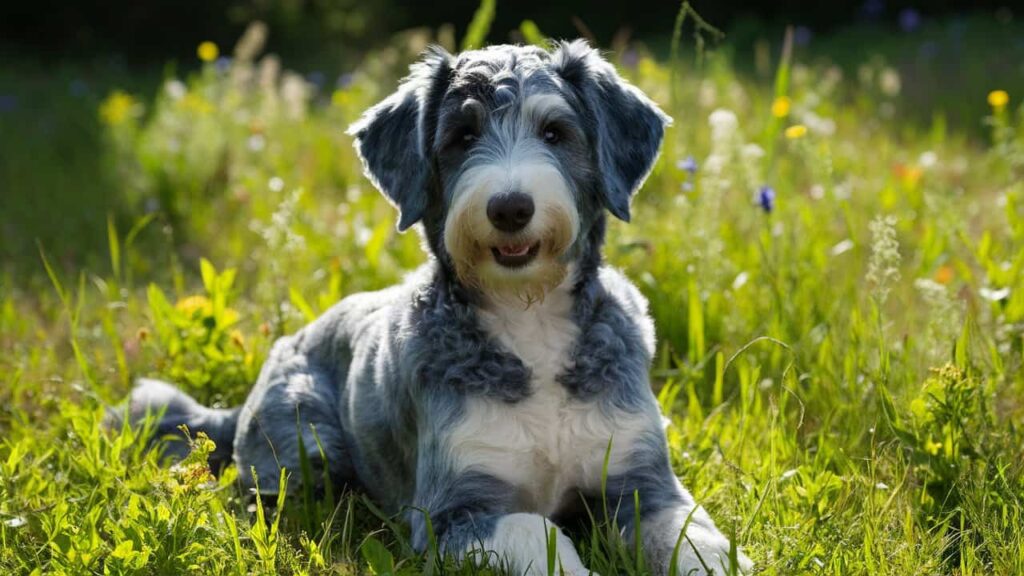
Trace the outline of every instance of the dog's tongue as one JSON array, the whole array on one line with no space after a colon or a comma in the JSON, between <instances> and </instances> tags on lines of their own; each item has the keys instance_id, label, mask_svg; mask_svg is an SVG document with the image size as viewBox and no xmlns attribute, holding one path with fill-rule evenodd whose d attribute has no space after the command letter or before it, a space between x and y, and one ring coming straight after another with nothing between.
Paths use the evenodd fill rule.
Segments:
<instances>
[{"instance_id":1,"label":"dog's tongue","mask_svg":"<svg viewBox=\"0 0 1024 576\"><path fill-rule=\"evenodd\" d=\"M498 249L499 253L503 256L520 256L524 255L529 251L530 247L527 243L521 246L513 245L499 246Z\"/></svg>"}]
</instances>

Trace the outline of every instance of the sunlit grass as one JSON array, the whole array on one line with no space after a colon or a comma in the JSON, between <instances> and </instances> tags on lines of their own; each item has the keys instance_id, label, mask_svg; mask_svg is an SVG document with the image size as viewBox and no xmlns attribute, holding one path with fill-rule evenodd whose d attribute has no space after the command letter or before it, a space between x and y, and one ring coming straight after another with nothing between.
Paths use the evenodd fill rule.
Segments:
<instances>
[{"instance_id":1,"label":"sunlit grass","mask_svg":"<svg viewBox=\"0 0 1024 576\"><path fill-rule=\"evenodd\" d=\"M739 75L725 50L705 53L702 66L672 70L638 45L611 54L623 72L676 118L657 166L635 203L633 224L612 223L606 257L632 277L650 300L660 339L652 383L668 416L672 462L685 483L766 574L1024 574L1024 472L1021 460L1024 381L1024 126L1019 95L993 85L963 87L987 113L983 143L949 126L940 114L927 126L901 122L901 77L888 62L869 57L852 73L818 58L783 60L766 79ZM104 131L95 148L116 178L106 180L123 207L104 232L108 265L69 266L43 242L37 275L4 271L0 286L0 570L6 573L473 573L478 569L411 552L406 528L359 495L338 494L321 501L298 493L265 514L235 488L233 468L214 481L200 464L211 446L198 437L192 459L170 470L141 449L145 431L103 429L104 407L122 400L135 376L171 378L204 402L227 406L242 401L272 341L317 316L344 295L391 284L424 259L415 234L397 235L393 210L363 177L344 128L392 88L401 70L432 37L413 32L367 58L355 72L319 89L249 45L229 64L217 59L225 47L200 46L201 70L187 77L168 77L154 97L119 90L98 99L92 110ZM600 523L577 540L590 567L601 574L642 573L634 551ZM34 170L59 170L56 159L21 159ZM28 206L32 191L17 190Z\"/></svg>"}]
</instances>

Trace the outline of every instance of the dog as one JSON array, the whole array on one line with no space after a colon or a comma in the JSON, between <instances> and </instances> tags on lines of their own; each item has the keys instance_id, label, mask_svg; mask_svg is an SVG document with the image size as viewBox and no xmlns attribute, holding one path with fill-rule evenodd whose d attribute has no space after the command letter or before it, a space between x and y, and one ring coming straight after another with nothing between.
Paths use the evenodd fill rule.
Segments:
<instances>
[{"instance_id":1,"label":"dog","mask_svg":"<svg viewBox=\"0 0 1024 576\"><path fill-rule=\"evenodd\" d=\"M470 562L495 554L515 574L544 574L552 527L561 574L590 574L563 528L587 501L591 510L607 509L628 544L640 533L646 564L655 574L668 574L674 557L678 574L721 574L752 569L742 552L730 557L730 543L672 473L662 417L648 378L656 340L644 297L622 274L601 264L607 214L628 222L631 200L656 162L668 117L583 40L550 47L496 46L452 55L439 48L428 49L394 93L369 110L349 129L367 176L397 208L400 232L417 225L431 258L401 284L380 291L350 295L298 333L277 340L245 405L231 410L209 409L163 381L143 380L133 389L129 405L133 421L159 412L158 433L174 433L182 423L213 438L212 466L234 460L243 486L276 494L281 469L298 470L303 461L332 484L365 491L390 514L406 513L416 550L426 550L432 531L441 550Z\"/></svg>"}]
</instances>

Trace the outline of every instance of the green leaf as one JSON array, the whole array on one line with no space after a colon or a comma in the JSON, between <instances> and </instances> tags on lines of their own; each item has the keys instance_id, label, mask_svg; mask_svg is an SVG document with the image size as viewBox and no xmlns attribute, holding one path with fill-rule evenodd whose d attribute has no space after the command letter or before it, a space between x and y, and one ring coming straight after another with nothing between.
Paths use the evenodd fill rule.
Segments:
<instances>
[{"instance_id":1,"label":"green leaf","mask_svg":"<svg viewBox=\"0 0 1024 576\"><path fill-rule=\"evenodd\" d=\"M468 27L462 42L461 50L469 50L482 47L485 43L496 13L496 0L482 0L475 13Z\"/></svg>"},{"instance_id":2,"label":"green leaf","mask_svg":"<svg viewBox=\"0 0 1024 576\"><path fill-rule=\"evenodd\" d=\"M394 557L378 539L372 536L367 536L360 547L360 552L370 567L370 572L379 576L389 576L394 575L395 571Z\"/></svg>"}]
</instances>

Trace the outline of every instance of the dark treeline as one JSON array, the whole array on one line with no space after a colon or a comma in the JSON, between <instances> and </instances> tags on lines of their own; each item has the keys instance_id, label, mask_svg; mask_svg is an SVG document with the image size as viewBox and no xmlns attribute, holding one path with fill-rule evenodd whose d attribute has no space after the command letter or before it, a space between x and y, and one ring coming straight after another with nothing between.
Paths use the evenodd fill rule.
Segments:
<instances>
[{"instance_id":1,"label":"dark treeline","mask_svg":"<svg viewBox=\"0 0 1024 576\"><path fill-rule=\"evenodd\" d=\"M251 19L262 19L271 26L271 49L287 54L303 54L326 49L357 50L385 42L392 32L415 26L454 24L461 35L479 0L35 0L12 0L0 3L0 46L45 57L68 57L115 52L131 60L189 56L197 42L208 39L230 45ZM849 23L871 21L894 28L910 19L981 10L1008 12L1016 0L830 0L694 0L693 5L709 22L724 29L755 23L759 25L798 24L820 33ZM554 37L578 36L585 30L604 45L617 33L627 31L634 37L645 38L668 35L680 4L675 0L654 0L647 2L592 0L500 0L490 39L503 42L525 17L534 20L543 32Z\"/></svg>"}]
</instances>

